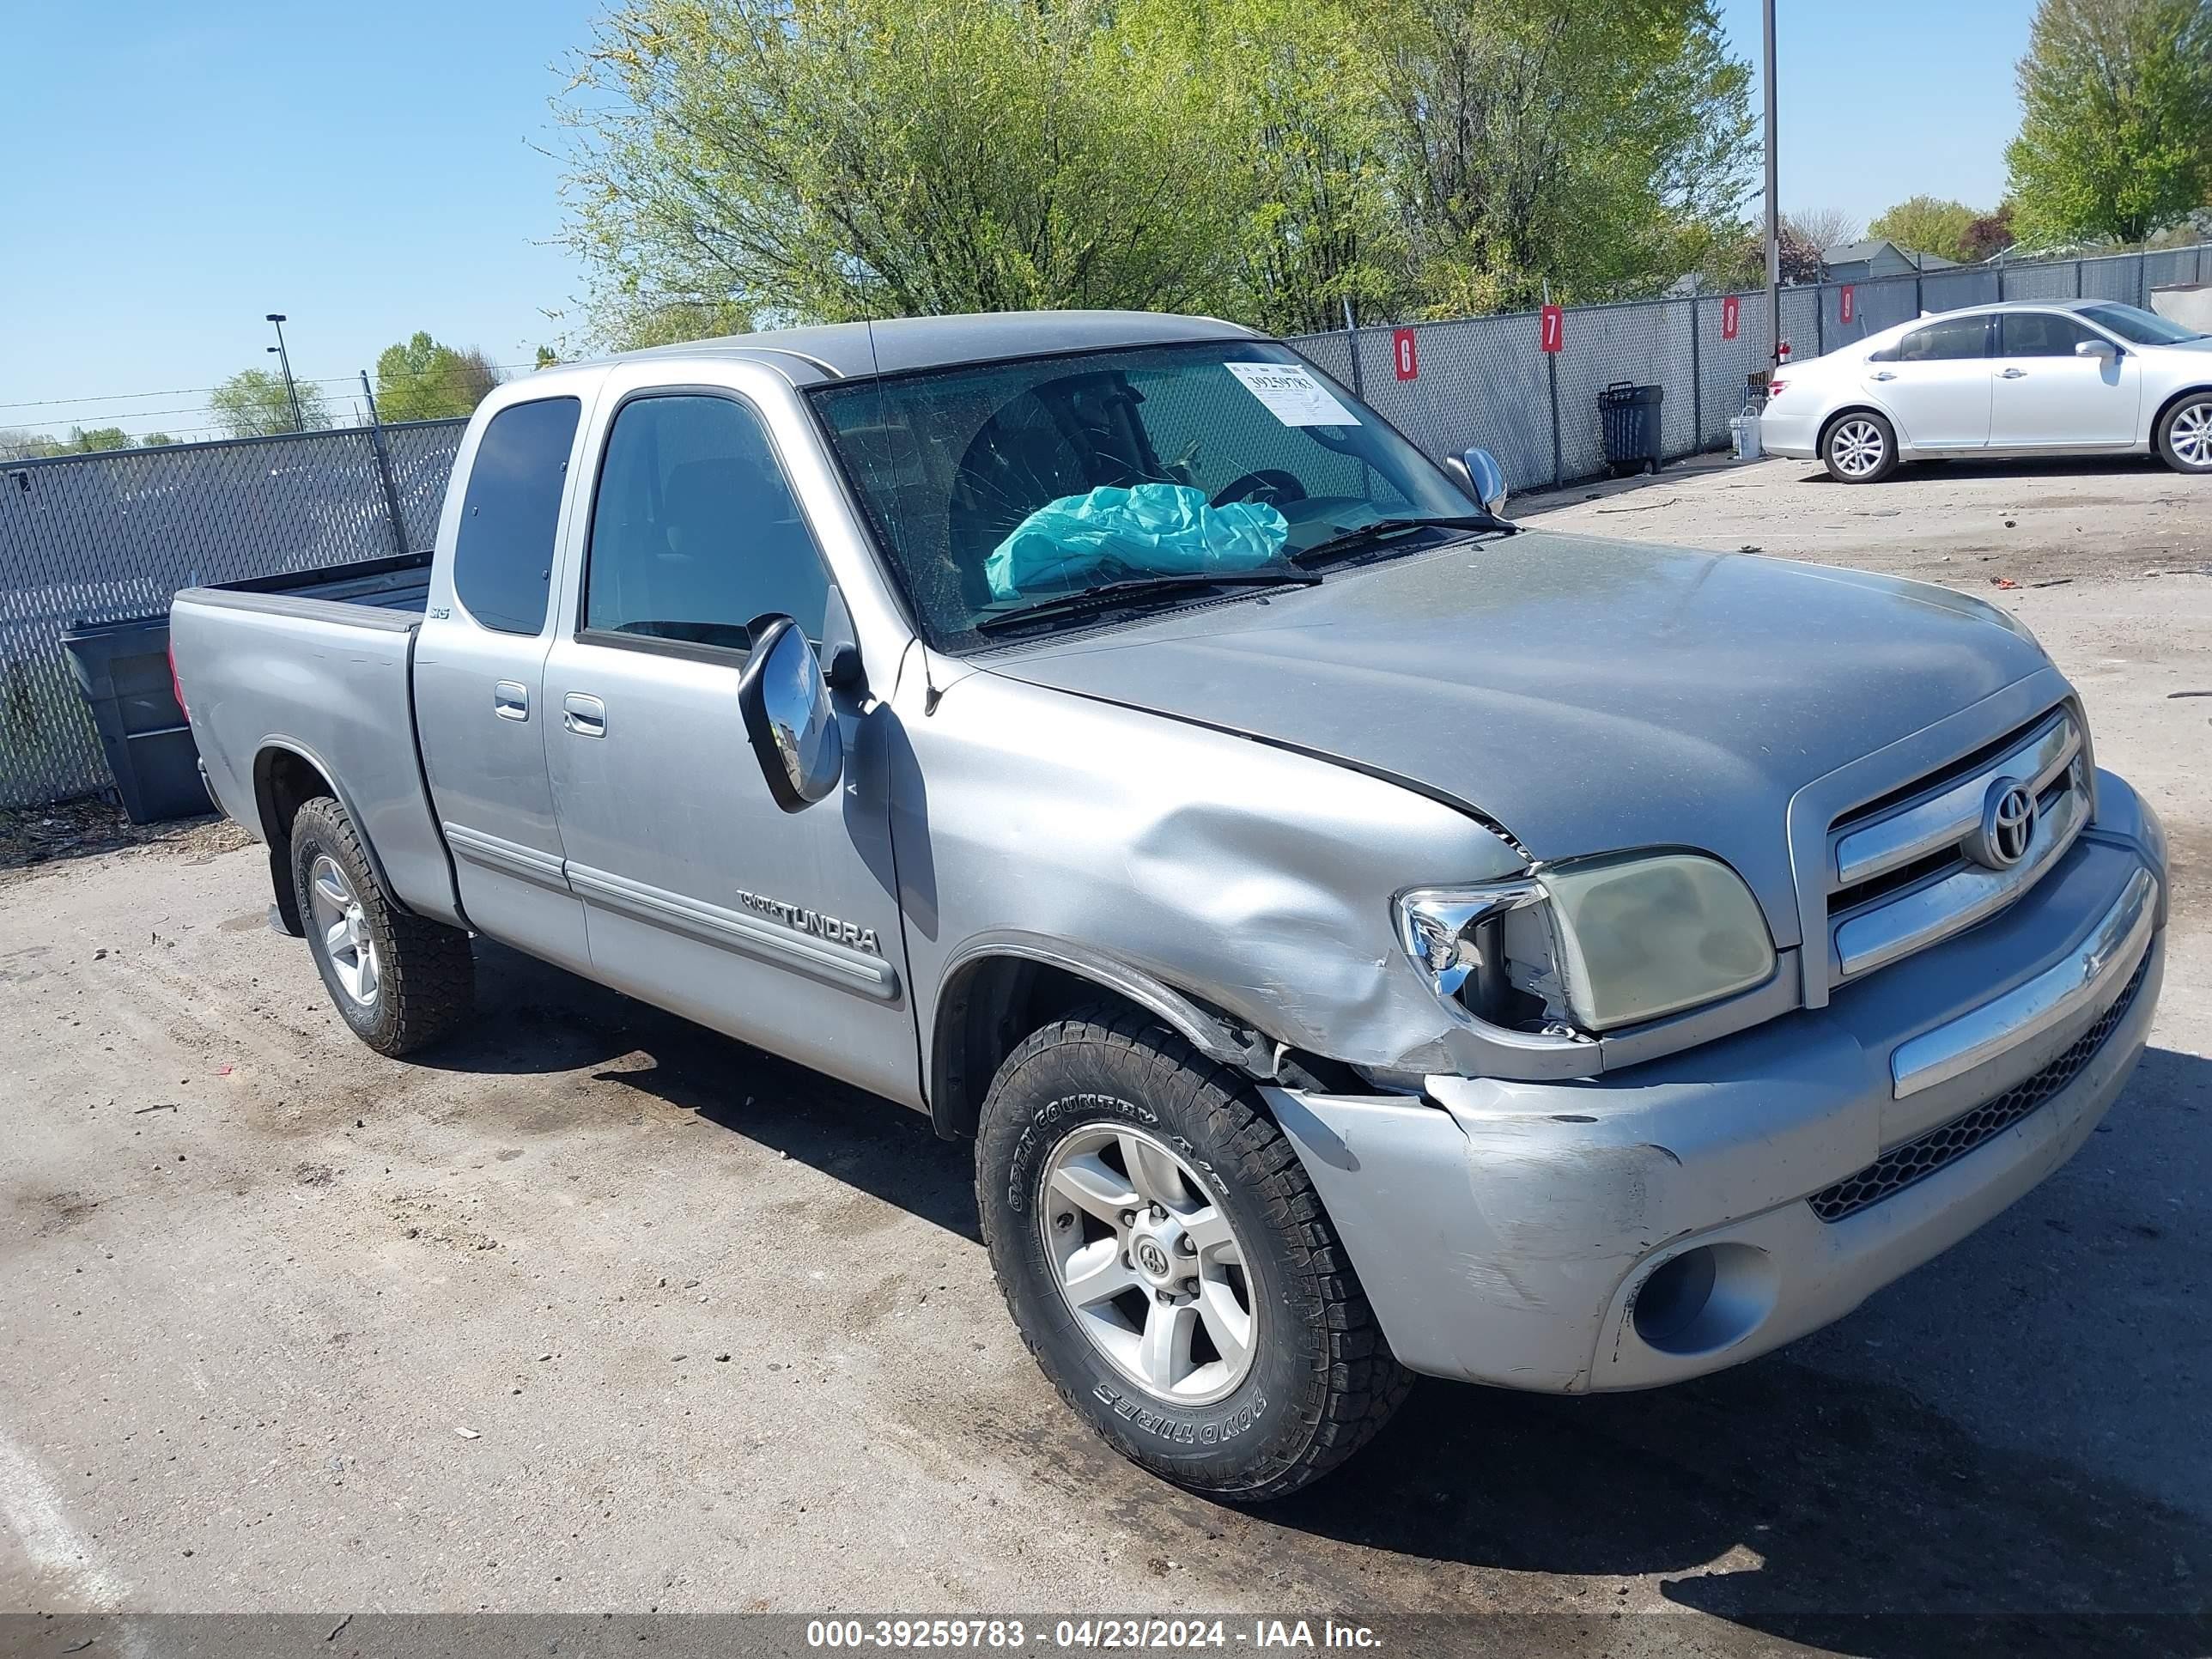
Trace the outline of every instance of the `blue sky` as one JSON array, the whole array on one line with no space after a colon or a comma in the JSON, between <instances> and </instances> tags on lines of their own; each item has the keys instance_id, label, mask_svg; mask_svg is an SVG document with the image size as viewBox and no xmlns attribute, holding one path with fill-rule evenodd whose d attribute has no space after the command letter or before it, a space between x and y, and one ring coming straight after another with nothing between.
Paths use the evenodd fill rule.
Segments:
<instances>
[{"instance_id":1,"label":"blue sky","mask_svg":"<svg viewBox=\"0 0 2212 1659\"><path fill-rule=\"evenodd\" d=\"M581 0L392 0L348 6L113 1L6 8L0 117L0 425L59 431L76 422L195 435L209 425L204 390L241 367L272 366L266 312L283 311L296 374L325 380L334 412L350 410L349 377L413 329L515 364L562 334L582 274L559 246L557 131L548 108L567 53L584 41L601 6ZM1779 0L1783 204L1838 207L1862 219L1920 191L1991 205L2003 185L2002 148L2017 122L2011 67L2026 43L2032 0ZM1736 51L1758 62L1758 0L1721 0Z\"/></svg>"}]
</instances>

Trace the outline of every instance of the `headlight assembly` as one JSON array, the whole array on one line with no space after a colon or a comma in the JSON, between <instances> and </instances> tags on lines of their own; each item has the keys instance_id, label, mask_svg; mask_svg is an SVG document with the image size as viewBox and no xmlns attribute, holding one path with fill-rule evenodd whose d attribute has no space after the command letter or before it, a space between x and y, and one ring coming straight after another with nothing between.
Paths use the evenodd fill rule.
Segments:
<instances>
[{"instance_id":1,"label":"headlight assembly","mask_svg":"<svg viewBox=\"0 0 2212 1659\"><path fill-rule=\"evenodd\" d=\"M1749 989L1771 975L1776 956L1762 914L1743 880L1717 860L1695 854L1664 853L1595 859L1546 868L1512 881L1468 888L1415 890L1395 901L1401 942L1439 994L1487 1022L1521 1030L1565 1026L1595 1033L1632 1025Z\"/></svg>"}]
</instances>

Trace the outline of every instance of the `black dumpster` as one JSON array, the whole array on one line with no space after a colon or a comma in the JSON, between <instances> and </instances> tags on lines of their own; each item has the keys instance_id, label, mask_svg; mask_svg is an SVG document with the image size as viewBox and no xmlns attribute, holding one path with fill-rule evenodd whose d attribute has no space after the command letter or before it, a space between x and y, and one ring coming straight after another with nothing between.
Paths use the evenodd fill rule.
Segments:
<instances>
[{"instance_id":1,"label":"black dumpster","mask_svg":"<svg viewBox=\"0 0 2212 1659\"><path fill-rule=\"evenodd\" d=\"M1662 459L1661 409L1664 388L1659 385L1639 386L1624 380L1608 385L1598 397L1605 457L1609 471L1616 475L1634 471L1658 471Z\"/></svg>"},{"instance_id":2,"label":"black dumpster","mask_svg":"<svg viewBox=\"0 0 2212 1659\"><path fill-rule=\"evenodd\" d=\"M163 616L97 623L76 622L61 636L76 680L91 712L125 811L133 823L143 824L209 813L215 809L201 777L195 743L176 696L167 657L168 622Z\"/></svg>"}]
</instances>

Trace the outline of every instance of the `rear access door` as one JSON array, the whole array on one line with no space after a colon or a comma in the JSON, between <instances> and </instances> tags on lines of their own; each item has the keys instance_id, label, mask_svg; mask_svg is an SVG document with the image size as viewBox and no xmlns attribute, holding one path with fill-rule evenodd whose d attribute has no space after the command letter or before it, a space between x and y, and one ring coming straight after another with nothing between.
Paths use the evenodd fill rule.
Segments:
<instances>
[{"instance_id":1,"label":"rear access door","mask_svg":"<svg viewBox=\"0 0 2212 1659\"><path fill-rule=\"evenodd\" d=\"M1903 336L1895 345L1870 356L1866 365L1868 389L1890 410L1904 442L1916 449L1982 447L1990 442L1991 407L1990 319L1986 313L1936 319Z\"/></svg>"},{"instance_id":2,"label":"rear access door","mask_svg":"<svg viewBox=\"0 0 2212 1659\"><path fill-rule=\"evenodd\" d=\"M458 507L448 499L428 609L415 653L416 720L434 806L452 857L462 905L471 925L490 937L578 971L589 971L582 908L566 884L547 765L543 670L551 638L560 528L585 430L585 403L575 395L517 398L499 408L455 459L465 490Z\"/></svg>"}]
</instances>

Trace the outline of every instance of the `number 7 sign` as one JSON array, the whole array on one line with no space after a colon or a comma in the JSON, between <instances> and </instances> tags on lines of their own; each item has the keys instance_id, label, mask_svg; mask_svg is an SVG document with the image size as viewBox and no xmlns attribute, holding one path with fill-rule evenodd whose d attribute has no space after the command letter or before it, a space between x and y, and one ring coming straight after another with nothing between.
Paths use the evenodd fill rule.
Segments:
<instances>
[{"instance_id":1,"label":"number 7 sign","mask_svg":"<svg viewBox=\"0 0 2212 1659\"><path fill-rule=\"evenodd\" d=\"M1555 305L1546 305L1541 308L1540 327L1540 345L1542 351L1548 354L1559 354L1564 348L1564 313L1562 307Z\"/></svg>"}]
</instances>

